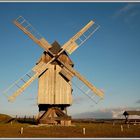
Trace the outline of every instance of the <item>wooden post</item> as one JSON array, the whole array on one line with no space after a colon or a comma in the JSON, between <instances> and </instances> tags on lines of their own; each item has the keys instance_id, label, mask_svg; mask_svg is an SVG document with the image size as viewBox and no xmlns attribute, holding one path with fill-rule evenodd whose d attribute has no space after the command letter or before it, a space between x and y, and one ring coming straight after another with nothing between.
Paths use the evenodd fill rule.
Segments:
<instances>
[{"instance_id":1,"label":"wooden post","mask_svg":"<svg viewBox=\"0 0 140 140\"><path fill-rule=\"evenodd\" d=\"M20 132L20 134L23 134L23 127L21 127Z\"/></svg>"},{"instance_id":2,"label":"wooden post","mask_svg":"<svg viewBox=\"0 0 140 140\"><path fill-rule=\"evenodd\" d=\"M123 132L123 126L121 124L121 132Z\"/></svg>"},{"instance_id":3,"label":"wooden post","mask_svg":"<svg viewBox=\"0 0 140 140\"><path fill-rule=\"evenodd\" d=\"M84 127L83 129L83 135L84 133L84 136L86 131Z\"/></svg>"}]
</instances>

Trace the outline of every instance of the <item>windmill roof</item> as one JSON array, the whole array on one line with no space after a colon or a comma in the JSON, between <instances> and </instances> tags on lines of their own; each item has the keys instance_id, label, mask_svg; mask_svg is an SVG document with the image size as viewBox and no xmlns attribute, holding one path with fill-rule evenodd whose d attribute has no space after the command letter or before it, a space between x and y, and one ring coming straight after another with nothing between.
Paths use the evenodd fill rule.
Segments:
<instances>
[{"instance_id":1,"label":"windmill roof","mask_svg":"<svg viewBox=\"0 0 140 140\"><path fill-rule=\"evenodd\" d=\"M56 41L55 40L52 44L52 47L50 49L51 52L55 54L57 54L61 49L61 48L60 44ZM73 62L68 55L66 51L65 51L61 54L60 58L64 59L63 60L67 62L72 66L74 66L74 63ZM42 55L39 59L36 64L37 64L42 60L44 59L46 63L47 62L50 60L50 56L46 54L48 53L45 51L44 51Z\"/></svg>"}]
</instances>

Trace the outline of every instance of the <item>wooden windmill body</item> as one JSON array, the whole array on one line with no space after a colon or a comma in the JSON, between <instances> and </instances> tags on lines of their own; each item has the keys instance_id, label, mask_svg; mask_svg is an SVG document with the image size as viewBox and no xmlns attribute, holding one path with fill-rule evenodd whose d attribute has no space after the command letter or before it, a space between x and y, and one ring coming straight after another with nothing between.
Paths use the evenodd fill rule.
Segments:
<instances>
[{"instance_id":1,"label":"wooden windmill body","mask_svg":"<svg viewBox=\"0 0 140 140\"><path fill-rule=\"evenodd\" d=\"M14 93L10 96L8 98L9 101L12 101L18 96L37 78L38 78L38 95L37 102L39 109L38 123L53 124L71 125L71 117L67 115L67 113L66 108L72 104L72 86L71 81L74 76L82 82L90 90L87 90L91 92L102 99L104 95L102 91L98 89L92 84L89 81L73 68L74 65L72 61L67 54L71 54L88 39L97 30L99 26L95 26L97 25L92 21L91 21L85 26L83 28L61 47L56 41L52 44L49 44L47 40L40 35L32 26L29 22L22 17L21 16L14 20L14 24L26 34L37 44L42 48L44 49L44 52L36 64L37 65L32 68L32 70L27 73L8 88L5 92L9 91L11 88L16 86L17 88ZM88 94L88 92L85 93ZM21 84L22 81L22 86Z\"/></svg>"},{"instance_id":2,"label":"wooden windmill body","mask_svg":"<svg viewBox=\"0 0 140 140\"><path fill-rule=\"evenodd\" d=\"M38 85L38 95L37 102L39 109L39 122L42 123L52 123L56 124L59 122L61 123L70 125L71 121L70 122L71 118L68 116L67 115L67 107L69 107L72 103L72 87L71 82L72 76L67 74L67 75L64 74L62 69L57 61L53 61L55 62L50 63L48 67L48 70L43 73L39 76ZM73 67L73 63L66 53L67 52L65 52L61 54L60 59L65 63ZM49 56L46 51L43 54L37 63L43 62L47 64L51 58ZM57 54L60 49L60 45L56 42L55 41L52 45L51 51L55 54ZM42 114L41 112L43 112L43 116Z\"/></svg>"}]
</instances>

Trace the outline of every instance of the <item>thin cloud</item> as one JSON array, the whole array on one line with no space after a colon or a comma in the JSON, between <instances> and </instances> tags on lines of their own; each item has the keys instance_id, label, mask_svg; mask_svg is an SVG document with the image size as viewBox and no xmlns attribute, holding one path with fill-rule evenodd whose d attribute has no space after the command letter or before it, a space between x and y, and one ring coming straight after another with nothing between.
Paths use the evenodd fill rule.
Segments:
<instances>
[{"instance_id":1,"label":"thin cloud","mask_svg":"<svg viewBox=\"0 0 140 140\"><path fill-rule=\"evenodd\" d=\"M104 112L99 111L95 111L93 112L86 112L73 115L74 118L112 118L112 112L108 111Z\"/></svg>"},{"instance_id":2,"label":"thin cloud","mask_svg":"<svg viewBox=\"0 0 140 140\"><path fill-rule=\"evenodd\" d=\"M114 17L119 17L124 15L128 13L134 9L136 6L137 8L137 4L130 4L130 3L126 5L118 10L114 15Z\"/></svg>"},{"instance_id":3,"label":"thin cloud","mask_svg":"<svg viewBox=\"0 0 140 140\"><path fill-rule=\"evenodd\" d=\"M140 16L140 4L138 3L129 3L127 4L116 11L112 16L113 19L116 19L120 21L125 23L125 24L129 26L129 28L134 29L138 23L136 23L136 21L139 22L139 20L137 20Z\"/></svg>"},{"instance_id":4,"label":"thin cloud","mask_svg":"<svg viewBox=\"0 0 140 140\"><path fill-rule=\"evenodd\" d=\"M107 108L103 109L90 112L91 111L80 113L73 115L74 118L91 118L106 119L112 119L110 118L115 119L120 119L124 118L123 113L124 111L129 110L140 110L136 107L121 107L117 108Z\"/></svg>"}]
</instances>

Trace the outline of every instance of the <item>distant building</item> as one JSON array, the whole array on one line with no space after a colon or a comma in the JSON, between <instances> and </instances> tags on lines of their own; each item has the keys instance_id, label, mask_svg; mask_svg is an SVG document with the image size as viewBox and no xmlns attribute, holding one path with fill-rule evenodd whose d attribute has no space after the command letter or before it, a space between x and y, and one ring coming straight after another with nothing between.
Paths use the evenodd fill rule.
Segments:
<instances>
[{"instance_id":1,"label":"distant building","mask_svg":"<svg viewBox=\"0 0 140 140\"><path fill-rule=\"evenodd\" d=\"M134 119L135 120L140 119L140 111L124 111L123 115L125 116L126 121L125 121L127 124L129 118L130 121L130 119Z\"/></svg>"}]
</instances>

